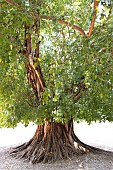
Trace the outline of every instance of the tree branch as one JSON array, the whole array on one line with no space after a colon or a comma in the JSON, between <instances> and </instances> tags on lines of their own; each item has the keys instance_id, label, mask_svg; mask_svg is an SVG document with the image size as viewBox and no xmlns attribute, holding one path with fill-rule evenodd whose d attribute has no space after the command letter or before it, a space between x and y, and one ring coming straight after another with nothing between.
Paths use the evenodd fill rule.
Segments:
<instances>
[{"instance_id":1,"label":"tree branch","mask_svg":"<svg viewBox=\"0 0 113 170\"><path fill-rule=\"evenodd\" d=\"M42 19L51 20L55 20L59 23L65 25L65 26L73 28L74 30L78 30L82 36L86 36L85 31L80 27L76 25L73 25L68 22L61 19L57 19L57 17L51 16L47 16L43 15L39 17ZM99 4L99 0L94 0L94 7L93 14L94 12L93 16L90 26L89 32L88 32L87 36L91 36L92 32L94 28L95 21L97 16L98 9L97 9ZM9 0L3 0L10 5L17 5L15 6L21 5L16 3L15 3Z\"/></svg>"},{"instance_id":2,"label":"tree branch","mask_svg":"<svg viewBox=\"0 0 113 170\"><path fill-rule=\"evenodd\" d=\"M42 19L51 20L55 20L61 24L63 24L74 29L74 30L78 30L82 36L85 36L86 35L83 29L80 27L76 25L73 25L68 22L64 21L60 19L55 18L57 17L51 16L45 16L43 15L39 17Z\"/></svg>"},{"instance_id":3,"label":"tree branch","mask_svg":"<svg viewBox=\"0 0 113 170\"><path fill-rule=\"evenodd\" d=\"M82 36L86 36L86 35L83 29L80 27L76 25L73 25L68 22L64 21L60 19L55 18L57 17L51 16L45 16L44 15L40 16L41 19L52 20L56 20L58 23L63 24L74 29L74 30L78 30ZM21 4L17 4L9 0L3 0L10 5L16 5L17 6Z\"/></svg>"},{"instance_id":4,"label":"tree branch","mask_svg":"<svg viewBox=\"0 0 113 170\"><path fill-rule=\"evenodd\" d=\"M89 31L87 35L87 36L91 36L92 32L93 31L95 22L97 15L98 10L99 0L94 0L94 8L93 12L94 14L93 15L92 22L91 22Z\"/></svg>"},{"instance_id":5,"label":"tree branch","mask_svg":"<svg viewBox=\"0 0 113 170\"><path fill-rule=\"evenodd\" d=\"M17 5L17 4L9 0L3 0L10 5Z\"/></svg>"}]
</instances>

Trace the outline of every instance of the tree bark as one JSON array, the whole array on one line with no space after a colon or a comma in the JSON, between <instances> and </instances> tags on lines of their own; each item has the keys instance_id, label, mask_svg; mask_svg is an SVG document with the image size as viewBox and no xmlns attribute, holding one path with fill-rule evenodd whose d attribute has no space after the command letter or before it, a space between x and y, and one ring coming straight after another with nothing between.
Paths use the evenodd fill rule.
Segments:
<instances>
[{"instance_id":1,"label":"tree bark","mask_svg":"<svg viewBox=\"0 0 113 170\"><path fill-rule=\"evenodd\" d=\"M54 162L60 160L67 159L71 159L72 157L86 153L90 151L95 153L98 152L102 151L102 150L85 144L78 139L74 132L73 127L73 119L70 120L70 121L64 124L55 122L51 122L45 121L45 124L39 125L38 126L35 133L33 137L30 141L23 144L22 145L15 148L14 147L10 154L10 155L17 158L23 158L32 162L33 164L42 162L45 163L49 163ZM77 144L76 148L74 142L78 143Z\"/></svg>"}]
</instances>

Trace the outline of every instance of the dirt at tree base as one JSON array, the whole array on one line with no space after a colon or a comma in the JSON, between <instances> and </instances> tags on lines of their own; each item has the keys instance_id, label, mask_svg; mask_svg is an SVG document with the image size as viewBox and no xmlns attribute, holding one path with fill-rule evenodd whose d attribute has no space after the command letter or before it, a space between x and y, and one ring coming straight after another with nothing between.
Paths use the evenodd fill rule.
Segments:
<instances>
[{"instance_id":1,"label":"dirt at tree base","mask_svg":"<svg viewBox=\"0 0 113 170\"><path fill-rule=\"evenodd\" d=\"M0 150L0 170L36 170L101 170L113 170L113 157L110 156L105 154L96 154L90 153L84 154L80 156L74 157L74 158L70 160L64 160L55 162L57 163L47 164L41 164L43 163L36 164L34 165L29 162L26 162L22 159L19 160L14 158L9 157L9 153L12 146L10 147L1 147Z\"/></svg>"}]
</instances>

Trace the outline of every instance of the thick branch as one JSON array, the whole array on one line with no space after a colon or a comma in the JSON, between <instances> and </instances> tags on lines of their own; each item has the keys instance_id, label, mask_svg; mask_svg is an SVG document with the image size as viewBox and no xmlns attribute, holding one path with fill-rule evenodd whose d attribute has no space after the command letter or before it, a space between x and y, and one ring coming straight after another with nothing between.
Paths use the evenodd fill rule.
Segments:
<instances>
[{"instance_id":1,"label":"thick branch","mask_svg":"<svg viewBox=\"0 0 113 170\"><path fill-rule=\"evenodd\" d=\"M98 10L99 0L94 0L94 7L93 14L94 12L93 16L90 26L90 27L89 31L87 35L90 36L91 36L92 32L94 28L94 26L96 19Z\"/></svg>"},{"instance_id":2,"label":"thick branch","mask_svg":"<svg viewBox=\"0 0 113 170\"><path fill-rule=\"evenodd\" d=\"M86 35L83 29L80 27L76 25L73 25L68 22L64 21L60 19L58 19L53 16L43 16L45 15L39 17L42 19L51 20L55 20L60 23L72 28L75 30L78 30L82 36L85 36Z\"/></svg>"},{"instance_id":3,"label":"thick branch","mask_svg":"<svg viewBox=\"0 0 113 170\"><path fill-rule=\"evenodd\" d=\"M17 5L15 6L19 5L9 0L4 0L7 4L12 5Z\"/></svg>"},{"instance_id":4,"label":"thick branch","mask_svg":"<svg viewBox=\"0 0 113 170\"><path fill-rule=\"evenodd\" d=\"M54 20L55 19L58 23L63 24L74 29L74 30L78 30L82 36L85 36L86 35L83 29L80 27L76 25L73 25L68 22L64 21L60 19L55 18L57 17L51 16L43 16L45 15L39 17L42 19L50 20ZM15 3L10 1L11 0L3 0L6 2L10 5L19 5Z\"/></svg>"},{"instance_id":5,"label":"thick branch","mask_svg":"<svg viewBox=\"0 0 113 170\"><path fill-rule=\"evenodd\" d=\"M47 16L43 15L39 17L42 19L51 20L55 20L59 23L65 25L65 26L73 28L74 30L78 30L82 36L86 36L86 35L83 29L80 27L76 25L71 24L68 22L60 19L56 19L58 18L53 16ZM94 8L93 13L94 13L91 24L90 23L90 28L88 33L87 36L90 36L91 35L94 28L94 26L97 14L97 9L99 4L99 0L94 0ZM10 5L15 5L17 6L20 5L9 0L3 0Z\"/></svg>"}]
</instances>

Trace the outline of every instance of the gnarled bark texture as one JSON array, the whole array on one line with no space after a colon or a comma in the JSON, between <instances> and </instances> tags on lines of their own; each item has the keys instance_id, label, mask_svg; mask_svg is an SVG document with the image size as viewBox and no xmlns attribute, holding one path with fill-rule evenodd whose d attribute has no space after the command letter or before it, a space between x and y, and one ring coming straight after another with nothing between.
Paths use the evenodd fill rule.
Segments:
<instances>
[{"instance_id":1,"label":"gnarled bark texture","mask_svg":"<svg viewBox=\"0 0 113 170\"><path fill-rule=\"evenodd\" d=\"M30 161L34 164L35 163L44 162L42 163L53 162L58 160L67 159L71 159L73 156L80 155L86 152L90 151L95 152L101 150L85 144L78 139L74 133L73 128L73 122L72 118L69 122L64 124L55 122L50 122L46 121L45 124L41 125L38 126L34 136L33 137L29 142L25 143L24 144L13 149L11 153L10 152L11 156L18 158L23 158ZM74 142L74 141L78 143L77 147L75 147Z\"/></svg>"}]
</instances>

